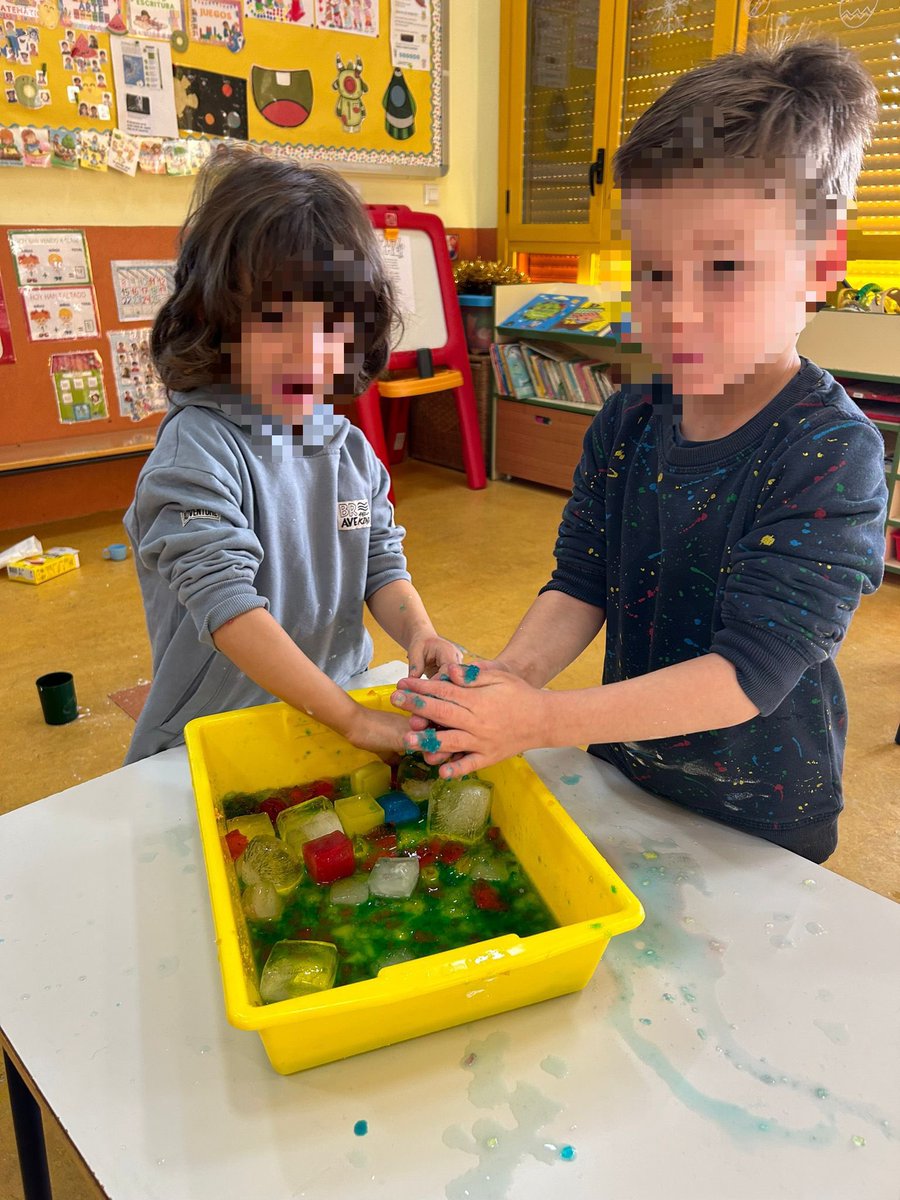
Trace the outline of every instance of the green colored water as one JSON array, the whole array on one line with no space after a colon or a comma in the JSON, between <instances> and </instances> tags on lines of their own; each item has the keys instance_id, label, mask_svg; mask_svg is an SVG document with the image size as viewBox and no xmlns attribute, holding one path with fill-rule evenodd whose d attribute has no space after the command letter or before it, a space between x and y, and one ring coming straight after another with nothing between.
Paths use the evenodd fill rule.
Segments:
<instances>
[{"instance_id":1,"label":"green colored water","mask_svg":"<svg viewBox=\"0 0 900 1200\"><path fill-rule=\"evenodd\" d=\"M340 905L330 902L331 885L317 885L306 874L288 900L278 922L247 922L256 968L260 973L274 944L282 940L308 940L333 943L339 951L336 987L375 977L383 966L459 948L508 934L525 937L556 928L557 923L496 826L490 826L482 840L466 848L450 840L430 837L426 830L426 804L422 804L420 822L396 828L384 825L366 837L353 837L358 876L366 874L379 854L419 856L421 873L414 891L407 900L371 896L361 905ZM247 815L271 797L285 799L290 789L229 797L222 805L227 816ZM494 880L475 880L466 873L466 858L481 851L489 852ZM338 796L348 792L347 780L334 780Z\"/></svg>"}]
</instances>

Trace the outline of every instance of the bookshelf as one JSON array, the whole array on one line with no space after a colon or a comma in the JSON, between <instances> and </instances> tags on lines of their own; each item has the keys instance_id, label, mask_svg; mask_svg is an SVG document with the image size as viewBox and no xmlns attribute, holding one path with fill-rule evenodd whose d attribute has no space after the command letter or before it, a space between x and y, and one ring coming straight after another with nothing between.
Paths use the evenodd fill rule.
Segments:
<instances>
[{"instance_id":1,"label":"bookshelf","mask_svg":"<svg viewBox=\"0 0 900 1200\"><path fill-rule=\"evenodd\" d=\"M492 410L492 478L504 477L521 479L568 491L580 456L584 437L600 405L528 395L514 397L502 395L494 384ZM623 349L615 336L598 336L575 331L538 331L504 327L504 320L535 296L548 292L581 296L593 301L610 303L622 300L620 290L608 286L542 282L531 284L502 286L495 288L495 339L496 343L527 342L555 344L576 349L581 356L603 362L614 362Z\"/></svg>"},{"instance_id":2,"label":"bookshelf","mask_svg":"<svg viewBox=\"0 0 900 1200\"><path fill-rule=\"evenodd\" d=\"M841 379L846 379L852 397L852 380L900 386L900 317L885 314L822 310L807 324L798 341L798 352ZM900 530L900 420L895 421L888 405L878 405L880 411L868 413L885 438L885 471L889 496L885 532L885 570L900 576L900 538L894 538L894 531ZM856 399L857 403L865 410L869 407L864 399ZM895 415L900 419L900 402Z\"/></svg>"}]
</instances>

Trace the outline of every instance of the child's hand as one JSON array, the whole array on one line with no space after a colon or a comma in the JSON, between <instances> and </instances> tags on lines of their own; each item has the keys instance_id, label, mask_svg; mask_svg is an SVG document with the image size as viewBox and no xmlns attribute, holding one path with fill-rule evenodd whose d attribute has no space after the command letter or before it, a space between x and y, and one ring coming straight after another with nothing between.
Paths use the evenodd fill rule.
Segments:
<instances>
[{"instance_id":1,"label":"child's hand","mask_svg":"<svg viewBox=\"0 0 900 1200\"><path fill-rule=\"evenodd\" d=\"M432 631L430 635L418 635L413 637L408 649L409 675L417 678L424 674L429 678L437 673L444 665L460 663L463 657L463 651L457 644L441 637Z\"/></svg>"},{"instance_id":2,"label":"child's hand","mask_svg":"<svg viewBox=\"0 0 900 1200\"><path fill-rule=\"evenodd\" d=\"M374 711L358 705L358 712L354 714L353 722L345 733L346 739L358 748L372 751L388 761L398 759L405 751L404 737L409 731L409 722L399 715Z\"/></svg>"},{"instance_id":3,"label":"child's hand","mask_svg":"<svg viewBox=\"0 0 900 1200\"><path fill-rule=\"evenodd\" d=\"M545 694L499 666L469 664L449 666L450 682L410 678L400 681L391 698L393 704L412 713L411 730L404 739L405 748L424 752L425 761L432 764L443 763L439 774L444 778L451 778L477 770L525 750L545 744Z\"/></svg>"}]
</instances>

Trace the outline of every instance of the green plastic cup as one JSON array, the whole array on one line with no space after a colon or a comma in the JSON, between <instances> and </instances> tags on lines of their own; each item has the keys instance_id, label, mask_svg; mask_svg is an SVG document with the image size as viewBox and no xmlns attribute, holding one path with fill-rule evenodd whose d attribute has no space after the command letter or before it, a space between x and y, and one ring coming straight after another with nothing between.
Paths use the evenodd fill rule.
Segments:
<instances>
[{"instance_id":1,"label":"green plastic cup","mask_svg":"<svg viewBox=\"0 0 900 1200\"><path fill-rule=\"evenodd\" d=\"M77 703L73 675L68 672L52 672L37 678L36 683L45 722L50 725L62 725L74 721L78 715Z\"/></svg>"}]
</instances>

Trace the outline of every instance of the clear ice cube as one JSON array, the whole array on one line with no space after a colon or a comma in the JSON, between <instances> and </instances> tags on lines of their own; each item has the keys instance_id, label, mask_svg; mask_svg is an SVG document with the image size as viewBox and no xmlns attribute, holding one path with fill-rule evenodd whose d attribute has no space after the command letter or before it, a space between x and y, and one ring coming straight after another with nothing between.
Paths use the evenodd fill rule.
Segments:
<instances>
[{"instance_id":1,"label":"clear ice cube","mask_svg":"<svg viewBox=\"0 0 900 1200\"><path fill-rule=\"evenodd\" d=\"M495 854L483 847L472 849L455 864L455 870L475 880L481 879L493 882L506 882L509 877L509 870L505 863Z\"/></svg>"},{"instance_id":2,"label":"clear ice cube","mask_svg":"<svg viewBox=\"0 0 900 1200\"><path fill-rule=\"evenodd\" d=\"M337 949L332 943L283 940L274 945L263 969L260 981L260 996L266 1004L316 993L330 989L335 981L338 963Z\"/></svg>"},{"instance_id":3,"label":"clear ice cube","mask_svg":"<svg viewBox=\"0 0 900 1200\"><path fill-rule=\"evenodd\" d=\"M273 836L259 836L252 839L246 848L240 862L240 871L243 882L249 886L269 881L279 894L286 895L295 889L302 876L303 868L295 856L282 840Z\"/></svg>"},{"instance_id":4,"label":"clear ice cube","mask_svg":"<svg viewBox=\"0 0 900 1200\"><path fill-rule=\"evenodd\" d=\"M302 848L305 843L342 829L342 824L329 801L326 807L319 808L316 801L312 801L317 807L310 811L305 804L296 808L289 808L280 814L277 822L279 835L299 858L302 853Z\"/></svg>"},{"instance_id":5,"label":"clear ice cube","mask_svg":"<svg viewBox=\"0 0 900 1200\"><path fill-rule=\"evenodd\" d=\"M248 919L259 922L270 921L276 921L281 917L284 907L284 901L275 889L272 884L266 881L248 886L244 891L241 898L243 909Z\"/></svg>"},{"instance_id":6,"label":"clear ice cube","mask_svg":"<svg viewBox=\"0 0 900 1200\"><path fill-rule=\"evenodd\" d=\"M417 857L413 855L408 857L384 857L379 859L373 867L368 880L369 890L372 895L389 898L405 899L412 895L418 881L419 871L419 862Z\"/></svg>"},{"instance_id":7,"label":"clear ice cube","mask_svg":"<svg viewBox=\"0 0 900 1200\"><path fill-rule=\"evenodd\" d=\"M364 903L369 897L369 886L368 879L364 876L355 876L347 879L340 880L332 885L329 895L330 902L335 905L350 905L355 906Z\"/></svg>"},{"instance_id":8,"label":"clear ice cube","mask_svg":"<svg viewBox=\"0 0 900 1200\"><path fill-rule=\"evenodd\" d=\"M481 837L487 827L490 816L493 784L476 778L465 778L457 780L448 780L436 788L429 799L427 826L428 833L471 843Z\"/></svg>"}]
</instances>

